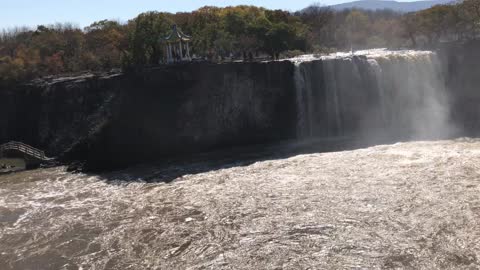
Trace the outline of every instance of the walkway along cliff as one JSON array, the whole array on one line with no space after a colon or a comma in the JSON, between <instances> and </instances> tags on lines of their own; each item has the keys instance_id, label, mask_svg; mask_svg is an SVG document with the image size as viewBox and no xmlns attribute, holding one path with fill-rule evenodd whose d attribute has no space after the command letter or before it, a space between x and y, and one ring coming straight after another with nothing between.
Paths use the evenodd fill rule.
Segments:
<instances>
[{"instance_id":1,"label":"walkway along cliff","mask_svg":"<svg viewBox=\"0 0 480 270\"><path fill-rule=\"evenodd\" d=\"M480 93L476 89L480 82L477 70L473 69L480 61L480 51L478 43L445 47L437 52L369 52L363 54L316 58L301 58L290 61L218 64L198 63L152 68L138 74L117 74L101 76L87 75L69 78L39 80L16 87L0 89L0 142L21 141L44 150L48 156L60 156L64 161L84 160L90 169L110 169L161 158L194 153L235 146L269 143L286 140L298 139L346 137L371 143L401 140L439 138L451 136L476 136L480 130L479 109Z\"/></svg>"},{"instance_id":2,"label":"walkway along cliff","mask_svg":"<svg viewBox=\"0 0 480 270\"><path fill-rule=\"evenodd\" d=\"M4 158L14 157L24 160L25 164L25 168L29 169L32 168L37 168L43 164L50 164L54 162L53 159L49 158L45 155L44 151L35 148L20 142L11 141L7 143L0 145L0 162Z\"/></svg>"}]
</instances>

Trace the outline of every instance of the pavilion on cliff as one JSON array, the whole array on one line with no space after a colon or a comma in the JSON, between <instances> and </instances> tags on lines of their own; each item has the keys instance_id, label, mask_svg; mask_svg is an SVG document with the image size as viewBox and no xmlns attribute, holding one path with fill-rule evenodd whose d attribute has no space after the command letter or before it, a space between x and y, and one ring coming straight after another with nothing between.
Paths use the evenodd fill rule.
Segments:
<instances>
[{"instance_id":1,"label":"pavilion on cliff","mask_svg":"<svg viewBox=\"0 0 480 270\"><path fill-rule=\"evenodd\" d=\"M189 44L191 41L191 37L185 34L179 29L178 30L177 25L172 25L172 33L168 36L161 39L165 44L165 48L166 62L170 64L170 63L174 63L187 61L191 61L190 50Z\"/></svg>"}]
</instances>

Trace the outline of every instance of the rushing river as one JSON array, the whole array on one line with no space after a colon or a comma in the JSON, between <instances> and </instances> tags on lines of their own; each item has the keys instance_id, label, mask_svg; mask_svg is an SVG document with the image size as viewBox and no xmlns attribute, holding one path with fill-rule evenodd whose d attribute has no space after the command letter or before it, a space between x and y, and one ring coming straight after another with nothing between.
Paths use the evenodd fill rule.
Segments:
<instances>
[{"instance_id":1,"label":"rushing river","mask_svg":"<svg viewBox=\"0 0 480 270\"><path fill-rule=\"evenodd\" d=\"M67 173L63 167L0 176L0 269L146 269L373 269L377 268L450 269L478 269L480 256L480 139L458 139L447 141L399 143L351 151L301 155L246 163L233 163L209 167L208 162L162 168L146 166L100 176Z\"/></svg>"}]
</instances>

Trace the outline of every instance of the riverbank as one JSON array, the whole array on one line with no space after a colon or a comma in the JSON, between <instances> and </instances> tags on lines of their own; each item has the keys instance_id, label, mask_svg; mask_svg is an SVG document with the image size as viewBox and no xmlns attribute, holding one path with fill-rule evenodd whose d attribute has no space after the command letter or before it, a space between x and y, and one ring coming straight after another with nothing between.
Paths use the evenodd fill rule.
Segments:
<instances>
[{"instance_id":1,"label":"riverbank","mask_svg":"<svg viewBox=\"0 0 480 270\"><path fill-rule=\"evenodd\" d=\"M0 175L4 174L17 172L22 171L26 169L26 165L24 160L22 159L4 158L0 158Z\"/></svg>"}]
</instances>

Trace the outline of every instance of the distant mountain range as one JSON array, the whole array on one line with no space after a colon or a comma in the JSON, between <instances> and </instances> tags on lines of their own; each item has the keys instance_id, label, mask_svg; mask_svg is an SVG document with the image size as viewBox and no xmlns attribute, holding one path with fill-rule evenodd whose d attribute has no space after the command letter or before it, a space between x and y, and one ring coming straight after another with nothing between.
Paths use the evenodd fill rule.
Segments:
<instances>
[{"instance_id":1,"label":"distant mountain range","mask_svg":"<svg viewBox=\"0 0 480 270\"><path fill-rule=\"evenodd\" d=\"M388 9L400 12L413 12L421 10L427 9L433 6L443 4L449 4L455 2L455 0L432 0L409 2L400 2L388 0L362 0L340 4L329 6L335 10L351 9L353 8L369 10L375 10Z\"/></svg>"}]
</instances>

